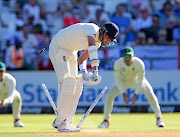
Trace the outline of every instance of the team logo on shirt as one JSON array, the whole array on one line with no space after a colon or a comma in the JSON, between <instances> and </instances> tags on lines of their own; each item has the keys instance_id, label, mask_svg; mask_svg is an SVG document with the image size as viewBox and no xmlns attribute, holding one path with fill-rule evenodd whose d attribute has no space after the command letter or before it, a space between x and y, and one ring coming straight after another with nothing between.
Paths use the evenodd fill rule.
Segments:
<instances>
[{"instance_id":1,"label":"team logo on shirt","mask_svg":"<svg viewBox=\"0 0 180 137\"><path fill-rule=\"evenodd\" d=\"M124 72L125 70L124 66L122 69L121 67L121 71Z\"/></svg>"}]
</instances>

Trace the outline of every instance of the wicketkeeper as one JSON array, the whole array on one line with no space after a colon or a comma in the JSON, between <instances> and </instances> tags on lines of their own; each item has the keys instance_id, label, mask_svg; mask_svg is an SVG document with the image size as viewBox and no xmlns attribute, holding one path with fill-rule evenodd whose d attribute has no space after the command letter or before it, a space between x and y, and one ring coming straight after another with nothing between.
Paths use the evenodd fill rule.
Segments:
<instances>
[{"instance_id":1,"label":"wicketkeeper","mask_svg":"<svg viewBox=\"0 0 180 137\"><path fill-rule=\"evenodd\" d=\"M114 67L114 71L115 83L109 90L106 97L104 108L104 119L102 123L97 127L102 128L108 128L110 125L110 119L113 106L114 99L121 93L126 104L129 104L129 98L125 91L130 88L134 88L135 92L132 98L132 106L134 106L136 101L136 97L140 91L146 96L150 104L150 105L154 112L156 117L156 125L159 127L164 127L165 125L162 119L161 111L160 108L157 97L156 97L150 84L145 77L145 67L143 61L139 58L134 56L134 50L130 47L126 47L123 51L123 57L122 57L115 62Z\"/></svg>"},{"instance_id":2,"label":"wicketkeeper","mask_svg":"<svg viewBox=\"0 0 180 137\"><path fill-rule=\"evenodd\" d=\"M92 23L77 23L79 24L72 25L66 28L61 30L55 35L50 44L49 51L49 55L55 71L58 79L58 92L57 107L58 113L54 126L58 128L58 131L63 132L79 132L80 130L79 128L75 128L72 124L74 115L76 110L79 99L82 93L83 87L83 83L89 85L95 85L101 82L101 76L98 75L99 58L98 57L98 49L101 45L106 47L112 45L116 40L117 34L118 36L119 31L118 27L113 23L109 23L105 24L101 29L96 25ZM86 62L88 58L91 60L92 73L88 73L86 67ZM82 75L82 79L79 79L78 74L78 63ZM77 52L83 50L84 50L78 59L77 63Z\"/></svg>"},{"instance_id":3,"label":"wicketkeeper","mask_svg":"<svg viewBox=\"0 0 180 137\"><path fill-rule=\"evenodd\" d=\"M20 118L21 109L22 105L22 101L20 93L16 90L16 79L11 75L7 73L6 72L6 65L2 62L0 62L0 108L1 108L6 105L9 104L13 104L12 106L12 110L14 118L14 126L17 127L24 127L24 125L25 124L21 123Z\"/></svg>"}]
</instances>

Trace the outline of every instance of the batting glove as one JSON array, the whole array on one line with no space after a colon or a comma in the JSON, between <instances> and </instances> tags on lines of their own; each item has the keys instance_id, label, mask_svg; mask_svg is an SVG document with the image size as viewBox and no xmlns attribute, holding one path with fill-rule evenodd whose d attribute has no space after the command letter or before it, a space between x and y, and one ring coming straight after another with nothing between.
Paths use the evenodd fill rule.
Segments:
<instances>
[{"instance_id":1,"label":"batting glove","mask_svg":"<svg viewBox=\"0 0 180 137\"><path fill-rule=\"evenodd\" d=\"M91 75L90 80L92 85L96 85L100 83L102 78L100 78L102 77L98 75L98 70L93 70L92 73L92 77Z\"/></svg>"},{"instance_id":2,"label":"batting glove","mask_svg":"<svg viewBox=\"0 0 180 137\"><path fill-rule=\"evenodd\" d=\"M82 76L82 80L83 84L88 84L90 80L90 74L86 71L88 70L82 70L81 72Z\"/></svg>"}]
</instances>

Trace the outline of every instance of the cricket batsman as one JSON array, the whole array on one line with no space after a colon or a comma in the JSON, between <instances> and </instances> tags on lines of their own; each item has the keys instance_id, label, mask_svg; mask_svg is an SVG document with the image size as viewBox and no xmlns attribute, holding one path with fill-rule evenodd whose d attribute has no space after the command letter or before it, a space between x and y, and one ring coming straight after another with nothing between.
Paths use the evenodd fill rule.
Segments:
<instances>
[{"instance_id":1,"label":"cricket batsman","mask_svg":"<svg viewBox=\"0 0 180 137\"><path fill-rule=\"evenodd\" d=\"M24 125L25 124L21 123L20 118L20 114L22 105L22 101L20 93L16 90L16 79L11 75L7 73L6 72L6 65L2 62L0 62L0 108L1 108L6 105L9 104L13 104L12 106L12 110L14 118L14 126L17 127L24 127Z\"/></svg>"},{"instance_id":2,"label":"cricket batsman","mask_svg":"<svg viewBox=\"0 0 180 137\"><path fill-rule=\"evenodd\" d=\"M101 80L101 76L98 75L99 58L98 57L98 49L101 45L107 47L112 45L116 40L116 38L119 32L118 28L115 24L110 22L105 24L101 29L96 25L92 23L80 23L72 25L61 30L55 35L50 44L49 49L49 55L58 79L58 91L57 108L58 114L54 122L53 121L53 126L57 128L59 132L79 132L81 128L77 128L72 125L73 119L77 106L78 102L83 90L83 84L94 85L98 84ZM86 68L87 65L86 62L89 57L92 69L92 73L89 73ZM78 64L82 74L82 80L78 75ZM84 50L82 53L78 59L77 55L78 51L82 51L80 50Z\"/></svg>"},{"instance_id":3,"label":"cricket batsman","mask_svg":"<svg viewBox=\"0 0 180 137\"><path fill-rule=\"evenodd\" d=\"M123 51L122 55L124 56L120 58L115 62L114 67L114 71L115 83L109 90L106 97L104 108L104 119L102 123L97 127L102 128L109 128L110 126L110 119L113 106L114 99L121 93L123 96L124 102L129 105L129 97L125 92L126 90L130 88L134 88L135 90L134 94L132 98L132 106L134 106L136 101L136 98L140 90L145 96L146 96L150 104L150 105L154 112L156 117L156 125L159 127L165 127L165 125L162 119L161 111L160 108L157 97L156 97L151 86L145 77L145 66L143 62L140 58L134 56L134 50L130 47L126 47Z\"/></svg>"}]
</instances>

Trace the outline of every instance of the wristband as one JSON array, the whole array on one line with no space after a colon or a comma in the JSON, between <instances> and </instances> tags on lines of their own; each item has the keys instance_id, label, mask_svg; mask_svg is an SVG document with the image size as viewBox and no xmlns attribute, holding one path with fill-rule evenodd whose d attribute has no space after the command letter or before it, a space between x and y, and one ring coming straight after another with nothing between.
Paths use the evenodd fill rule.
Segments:
<instances>
[{"instance_id":1,"label":"wristband","mask_svg":"<svg viewBox=\"0 0 180 137\"><path fill-rule=\"evenodd\" d=\"M85 70L87 69L86 65L87 67L86 62L85 60L83 63L79 65L79 67L80 71Z\"/></svg>"}]
</instances>

